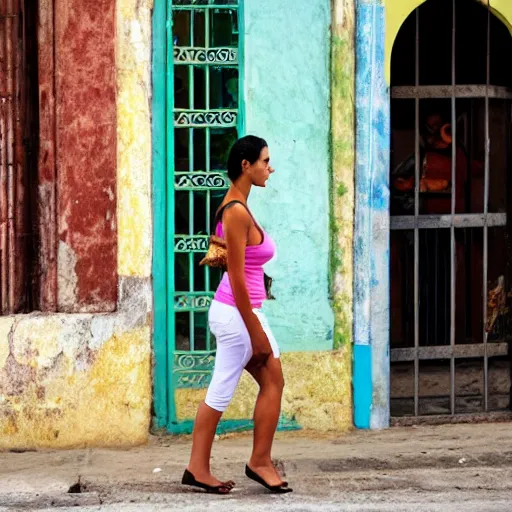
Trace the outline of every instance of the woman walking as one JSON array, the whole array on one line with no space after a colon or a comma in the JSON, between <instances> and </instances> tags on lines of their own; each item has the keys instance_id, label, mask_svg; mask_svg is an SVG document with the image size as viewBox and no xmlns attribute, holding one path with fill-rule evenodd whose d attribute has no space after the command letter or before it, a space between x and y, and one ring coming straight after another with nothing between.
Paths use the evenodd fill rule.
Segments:
<instances>
[{"instance_id":1,"label":"woman walking","mask_svg":"<svg viewBox=\"0 0 512 512\"><path fill-rule=\"evenodd\" d=\"M259 137L247 136L240 139L233 145L228 160L228 175L232 183L217 213L215 221L215 235L223 240L227 256L227 269L216 292L209 311L209 326L217 341L215 368L205 401L200 404L194 425L192 450L189 464L183 476L182 483L203 488L212 493L227 494L234 488L233 481L221 482L211 474L210 465L211 450L218 422L231 400L244 369L250 373L260 387L254 411L254 436L252 454L246 466L246 475L276 493L284 493L293 491L281 479L272 462L271 449L280 414L284 382L278 345L260 308L267 297L263 267L275 254L274 242L257 223L248 208L247 202L252 186L264 187L269 177L274 171L271 166L267 143Z\"/></svg>"}]
</instances>

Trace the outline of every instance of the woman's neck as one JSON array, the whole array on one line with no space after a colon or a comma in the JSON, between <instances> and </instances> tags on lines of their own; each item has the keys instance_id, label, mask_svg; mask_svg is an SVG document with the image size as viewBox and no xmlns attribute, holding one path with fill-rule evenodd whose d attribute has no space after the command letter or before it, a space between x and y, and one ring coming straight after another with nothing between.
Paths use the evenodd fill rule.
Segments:
<instances>
[{"instance_id":1,"label":"woman's neck","mask_svg":"<svg viewBox=\"0 0 512 512\"><path fill-rule=\"evenodd\" d=\"M231 194L241 197L246 203L249 195L253 184L242 179L240 179L231 185L230 191L233 193Z\"/></svg>"}]
</instances>

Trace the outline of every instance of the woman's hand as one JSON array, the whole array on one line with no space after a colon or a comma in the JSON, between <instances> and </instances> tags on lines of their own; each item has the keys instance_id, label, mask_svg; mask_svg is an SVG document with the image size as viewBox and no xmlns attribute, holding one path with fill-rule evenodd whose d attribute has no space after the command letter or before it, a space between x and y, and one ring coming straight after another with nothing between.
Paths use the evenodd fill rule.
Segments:
<instances>
[{"instance_id":1,"label":"woman's hand","mask_svg":"<svg viewBox=\"0 0 512 512\"><path fill-rule=\"evenodd\" d=\"M252 357L249 364L252 366L260 367L265 365L268 358L272 353L272 349L269 341L267 336L265 332L261 326L258 321L259 326L255 327L250 334L253 353Z\"/></svg>"}]
</instances>

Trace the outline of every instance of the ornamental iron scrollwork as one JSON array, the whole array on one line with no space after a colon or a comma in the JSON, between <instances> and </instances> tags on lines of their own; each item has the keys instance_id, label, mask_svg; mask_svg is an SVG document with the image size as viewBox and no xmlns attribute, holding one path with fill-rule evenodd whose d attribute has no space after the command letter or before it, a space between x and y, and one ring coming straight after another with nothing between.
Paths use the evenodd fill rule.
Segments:
<instances>
[{"instance_id":1,"label":"ornamental iron scrollwork","mask_svg":"<svg viewBox=\"0 0 512 512\"><path fill-rule=\"evenodd\" d=\"M175 297L175 310L178 311L186 309L189 310L205 310L209 308L211 304L212 299L212 295L202 295L184 294L180 294Z\"/></svg>"},{"instance_id":2,"label":"ornamental iron scrollwork","mask_svg":"<svg viewBox=\"0 0 512 512\"><path fill-rule=\"evenodd\" d=\"M231 127L236 126L237 120L237 110L223 110L219 111L174 111L174 123L176 127Z\"/></svg>"},{"instance_id":3,"label":"ornamental iron scrollwork","mask_svg":"<svg viewBox=\"0 0 512 512\"><path fill-rule=\"evenodd\" d=\"M211 379L211 375L213 370L215 356L214 353L203 354L191 353L189 354L175 354L174 359L174 365L173 372L177 388L191 388L198 389L207 387Z\"/></svg>"},{"instance_id":4,"label":"ornamental iron scrollwork","mask_svg":"<svg viewBox=\"0 0 512 512\"><path fill-rule=\"evenodd\" d=\"M191 236L179 235L175 237L174 251L179 253L200 252L207 252L208 249L209 237L204 235L195 235Z\"/></svg>"},{"instance_id":5,"label":"ornamental iron scrollwork","mask_svg":"<svg viewBox=\"0 0 512 512\"><path fill-rule=\"evenodd\" d=\"M224 189L229 188L229 182L226 174L220 173L185 173L187 174L175 173L175 189Z\"/></svg>"},{"instance_id":6,"label":"ornamental iron scrollwork","mask_svg":"<svg viewBox=\"0 0 512 512\"><path fill-rule=\"evenodd\" d=\"M174 47L174 60L175 64L198 64L227 65L236 65L238 62L238 49L234 48L211 48L189 47L178 47Z\"/></svg>"},{"instance_id":7,"label":"ornamental iron scrollwork","mask_svg":"<svg viewBox=\"0 0 512 512\"><path fill-rule=\"evenodd\" d=\"M180 6L196 8L201 8L221 6L225 5L230 7L237 6L239 0L173 0L173 8Z\"/></svg>"}]
</instances>

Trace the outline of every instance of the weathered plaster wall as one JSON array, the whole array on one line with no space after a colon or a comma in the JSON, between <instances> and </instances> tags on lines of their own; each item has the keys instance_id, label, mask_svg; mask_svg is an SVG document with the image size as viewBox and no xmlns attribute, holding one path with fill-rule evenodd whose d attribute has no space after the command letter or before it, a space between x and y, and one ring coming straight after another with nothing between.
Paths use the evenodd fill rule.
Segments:
<instances>
[{"instance_id":1,"label":"weathered plaster wall","mask_svg":"<svg viewBox=\"0 0 512 512\"><path fill-rule=\"evenodd\" d=\"M119 446L145 442L149 433L151 394L151 329L152 295L150 274L151 260L150 240L151 236L150 166L151 136L149 99L150 41L150 0L117 0L117 160L118 216L124 223L118 234L117 270L120 280L116 313L106 314L63 314L51 315L35 314L0 318L0 448L67 447L85 445L102 445Z\"/></svg>"},{"instance_id":2,"label":"weathered plaster wall","mask_svg":"<svg viewBox=\"0 0 512 512\"><path fill-rule=\"evenodd\" d=\"M282 407L283 417L297 422L302 428L320 431L347 431L352 425L351 380L346 376L350 374L350 351L330 351L328 352L286 353L281 355L285 380L285 390ZM257 386L249 375L244 373L231 404L223 416L224 421L252 418L257 391ZM176 394L176 411L178 420L188 420L194 417L198 406L205 396L207 390L177 389Z\"/></svg>"},{"instance_id":3,"label":"weathered plaster wall","mask_svg":"<svg viewBox=\"0 0 512 512\"><path fill-rule=\"evenodd\" d=\"M57 271L58 299L58 311L66 313L101 312L114 311L117 300L116 175L116 107L115 32L115 2L111 0L97 0L93 2L78 0L54 0L54 30L56 130L56 162L58 237Z\"/></svg>"},{"instance_id":4,"label":"weathered plaster wall","mask_svg":"<svg viewBox=\"0 0 512 512\"><path fill-rule=\"evenodd\" d=\"M380 0L356 0L356 7L356 190L354 250L354 414L356 427L371 428L387 427L389 423L389 149L389 96L384 74L385 66L385 10Z\"/></svg>"},{"instance_id":5,"label":"weathered plaster wall","mask_svg":"<svg viewBox=\"0 0 512 512\"><path fill-rule=\"evenodd\" d=\"M24 315L0 318L0 449L12 448L27 449L46 447L67 447L91 445L120 446L141 443L146 440L149 427L149 406L151 399L150 372L150 328L149 323L151 292L148 281L131 282L127 279L121 286L125 295L138 294L138 303L125 301L121 312L105 315Z\"/></svg>"},{"instance_id":6,"label":"weathered plaster wall","mask_svg":"<svg viewBox=\"0 0 512 512\"><path fill-rule=\"evenodd\" d=\"M355 15L354 0L334 0L333 7L331 62L331 129L332 171L331 200L331 282L334 316L334 347L344 354L347 362L344 375L340 375L340 385L347 391L350 407L352 403L352 360L353 322L353 242L354 208L355 112L354 98L355 74L355 58L354 45ZM346 412L349 417L344 421L352 423L351 410Z\"/></svg>"},{"instance_id":7,"label":"weathered plaster wall","mask_svg":"<svg viewBox=\"0 0 512 512\"><path fill-rule=\"evenodd\" d=\"M333 314L329 298L329 205L330 171L329 137L330 117L329 100L330 84L329 77L331 8L329 0L287 0L281 3L270 0L245 0L244 5L245 41L245 94L246 132L264 137L269 143L272 162L276 170L265 190L254 190L250 203L258 219L278 243L277 258L267 266L274 280L276 301L264 305L273 329L283 351L328 350L333 348Z\"/></svg>"},{"instance_id":8,"label":"weathered plaster wall","mask_svg":"<svg viewBox=\"0 0 512 512\"><path fill-rule=\"evenodd\" d=\"M120 275L149 277L151 273L152 222L151 197L151 37L151 11L154 0L117 0L117 85L118 145L117 161L118 199L118 271Z\"/></svg>"},{"instance_id":9,"label":"weathered plaster wall","mask_svg":"<svg viewBox=\"0 0 512 512\"><path fill-rule=\"evenodd\" d=\"M335 324L334 347L344 347L352 342L353 259L354 187L355 114L354 95L355 73L354 34L355 15L354 8L354 0L336 0L333 4L331 83L332 188L331 193L331 234L332 238L331 261L331 272L333 303L335 315Z\"/></svg>"}]
</instances>

